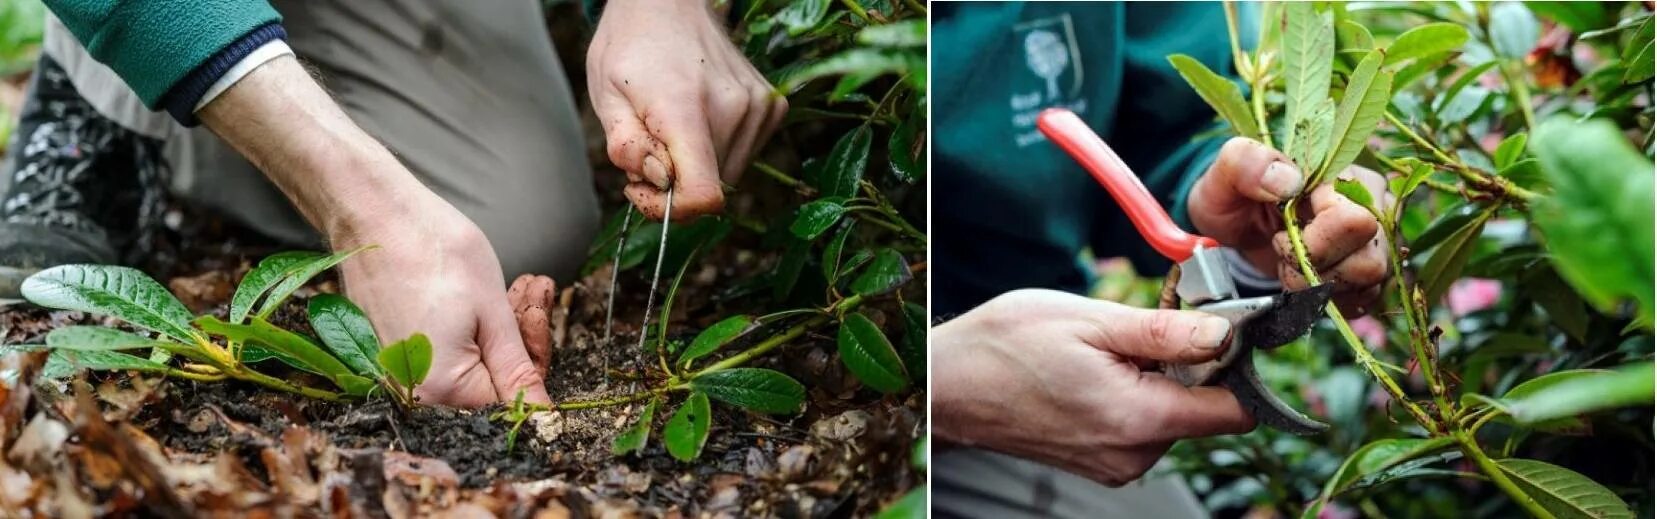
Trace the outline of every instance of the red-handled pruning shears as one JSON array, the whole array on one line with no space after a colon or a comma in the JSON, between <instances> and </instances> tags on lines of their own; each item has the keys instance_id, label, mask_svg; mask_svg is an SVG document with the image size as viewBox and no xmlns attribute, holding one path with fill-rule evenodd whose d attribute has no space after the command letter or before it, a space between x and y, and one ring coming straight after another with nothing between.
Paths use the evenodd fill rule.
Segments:
<instances>
[{"instance_id":1,"label":"red-handled pruning shears","mask_svg":"<svg viewBox=\"0 0 1657 519\"><path fill-rule=\"evenodd\" d=\"M1201 311L1224 317L1234 325L1231 346L1220 358L1199 364L1162 366L1165 374L1185 385L1219 385L1229 388L1259 423L1295 434L1315 434L1329 427L1304 415L1271 393L1260 379L1251 357L1255 349L1273 349L1306 334L1321 316L1321 311L1331 296L1332 286L1326 284L1273 296L1240 298L1219 244L1213 239L1182 231L1119 156L1072 111L1054 108L1043 111L1036 121L1041 132L1067 152L1107 189L1141 234L1157 252L1178 264L1181 272L1175 290L1180 299Z\"/></svg>"}]
</instances>

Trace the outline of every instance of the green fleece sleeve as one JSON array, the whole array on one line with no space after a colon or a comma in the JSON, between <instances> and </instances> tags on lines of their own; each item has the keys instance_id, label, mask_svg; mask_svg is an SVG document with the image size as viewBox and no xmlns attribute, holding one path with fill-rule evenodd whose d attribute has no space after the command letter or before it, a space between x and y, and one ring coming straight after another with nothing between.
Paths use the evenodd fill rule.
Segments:
<instances>
[{"instance_id":1,"label":"green fleece sleeve","mask_svg":"<svg viewBox=\"0 0 1657 519\"><path fill-rule=\"evenodd\" d=\"M224 48L257 28L282 19L266 0L45 0L46 4L98 61L109 66L135 91L146 106L155 109L165 94L183 78Z\"/></svg>"},{"instance_id":2,"label":"green fleece sleeve","mask_svg":"<svg viewBox=\"0 0 1657 519\"><path fill-rule=\"evenodd\" d=\"M1222 5L1216 2L1170 3L1128 3L1123 47L1124 69L1123 101L1112 124L1116 137L1115 147L1182 228L1192 230L1185 201L1192 185L1211 165L1228 134L1215 122L1216 114L1179 75L1167 60L1168 55L1179 53L1190 55L1216 71L1230 72L1230 52ZM1109 246L1133 239L1137 233L1126 218L1108 218L1092 238L1096 249L1123 249ZM1143 272L1161 272L1170 263L1143 246L1122 251Z\"/></svg>"}]
</instances>

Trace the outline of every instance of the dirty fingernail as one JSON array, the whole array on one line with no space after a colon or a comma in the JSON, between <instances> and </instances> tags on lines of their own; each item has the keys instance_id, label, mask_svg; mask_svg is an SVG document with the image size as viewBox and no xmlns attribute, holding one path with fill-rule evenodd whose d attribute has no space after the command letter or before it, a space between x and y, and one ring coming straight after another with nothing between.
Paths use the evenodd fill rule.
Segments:
<instances>
[{"instance_id":1,"label":"dirty fingernail","mask_svg":"<svg viewBox=\"0 0 1657 519\"><path fill-rule=\"evenodd\" d=\"M1269 191L1282 199L1287 199L1294 196L1300 192L1303 186L1304 178L1299 170L1291 164L1283 162L1274 162L1269 165L1262 178L1262 184Z\"/></svg>"},{"instance_id":2,"label":"dirty fingernail","mask_svg":"<svg viewBox=\"0 0 1657 519\"><path fill-rule=\"evenodd\" d=\"M645 158L643 164L643 169L645 174L646 180L654 185L659 189L665 189L668 176L664 164L658 159L652 155Z\"/></svg>"},{"instance_id":3,"label":"dirty fingernail","mask_svg":"<svg viewBox=\"0 0 1657 519\"><path fill-rule=\"evenodd\" d=\"M1218 348L1223 345L1232 328L1231 323L1226 319L1219 317L1205 317L1199 322L1194 334L1194 339L1198 347L1211 349Z\"/></svg>"}]
</instances>

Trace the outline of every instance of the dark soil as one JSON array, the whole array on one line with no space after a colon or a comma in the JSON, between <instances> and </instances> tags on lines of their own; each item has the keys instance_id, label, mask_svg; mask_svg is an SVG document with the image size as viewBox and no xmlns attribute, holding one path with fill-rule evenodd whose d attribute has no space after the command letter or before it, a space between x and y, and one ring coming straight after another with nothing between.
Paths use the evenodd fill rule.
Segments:
<instances>
[{"instance_id":1,"label":"dark soil","mask_svg":"<svg viewBox=\"0 0 1657 519\"><path fill-rule=\"evenodd\" d=\"M346 492L373 514L381 503L395 517L406 511L391 494L405 495L412 510L434 511L475 504L491 511L563 508L579 516L620 512L649 516L700 515L843 517L871 515L923 481L910 464L913 443L924 429L924 392L898 400L860 388L838 362L833 339L819 329L750 364L785 371L811 388L805 413L780 417L754 414L716 403L712 431L701 457L691 464L674 460L660 443L659 428L671 412L657 412L657 431L643 452L619 458L610 454L611 439L634 420L643 404L540 414L523 423L514 450L505 448L512 424L490 419L501 407L477 410L425 407L405 411L383 399L349 404L310 400L238 382L212 383L156 379L134 380L126 374L89 374L109 421L129 423L156 442L168 460L204 462L231 456L256 479L281 490L285 469L271 464L272 452L292 452L289 430L300 429L336 450L310 450L317 480L352 463L326 464L324 460L370 454L384 457L386 482L354 482ZM602 341L604 299L609 273L605 269L576 284L569 300L567 337L554 348L547 388L556 403L626 394L645 387L635 377L655 356L638 351L636 334L645 290L624 291L617 302L616 335L606 344ZM195 310L223 314L230 289L255 259L276 249L201 236L242 234L215 227L174 233L165 264L146 266ZM728 276L757 267L764 259L740 250L710 253L705 271L687 277L669 335L687 338L722 315L717 307L683 302L716 300L716 289ZM83 314L15 306L0 310L0 336L5 344L38 343L52 328L91 320ZM385 499L359 499L397 481L406 468L392 469L392 451L413 454L420 474L446 464L454 473L451 493L387 489ZM305 297L337 288L326 276L301 291L273 321L307 333L301 313ZM64 383L40 382L41 404L65 406L74 390ZM295 502L298 511L331 509L325 500ZM630 271L622 286L645 287L649 281ZM304 380L273 363L259 367L267 372ZM92 502L114 498L94 492Z\"/></svg>"}]
</instances>

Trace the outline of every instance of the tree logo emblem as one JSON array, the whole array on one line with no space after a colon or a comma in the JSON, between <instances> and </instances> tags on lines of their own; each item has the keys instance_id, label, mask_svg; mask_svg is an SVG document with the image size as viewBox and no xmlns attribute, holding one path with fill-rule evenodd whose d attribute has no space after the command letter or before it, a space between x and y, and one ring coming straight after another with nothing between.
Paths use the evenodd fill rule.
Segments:
<instances>
[{"instance_id":1,"label":"tree logo emblem","mask_svg":"<svg viewBox=\"0 0 1657 519\"><path fill-rule=\"evenodd\" d=\"M1027 63L1033 73L1045 80L1048 100L1054 100L1060 96L1058 80L1070 63L1069 50L1056 33L1046 30L1035 30L1027 34L1024 39L1024 47Z\"/></svg>"}]
</instances>

